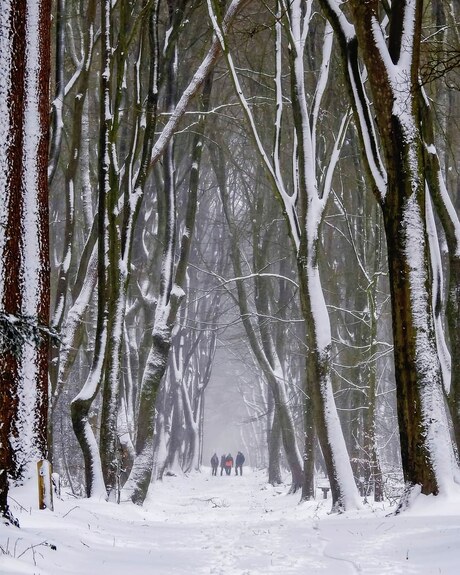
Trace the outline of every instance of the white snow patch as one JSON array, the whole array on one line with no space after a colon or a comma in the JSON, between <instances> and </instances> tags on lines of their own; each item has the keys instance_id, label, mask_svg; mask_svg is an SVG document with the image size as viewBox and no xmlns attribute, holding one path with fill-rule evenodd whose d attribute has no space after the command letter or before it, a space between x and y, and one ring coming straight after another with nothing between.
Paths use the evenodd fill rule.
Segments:
<instances>
[{"instance_id":1,"label":"white snow patch","mask_svg":"<svg viewBox=\"0 0 460 575\"><path fill-rule=\"evenodd\" d=\"M331 499L323 500L319 489L317 500L299 505L298 496L287 495L287 485L275 487L267 484L265 473L244 467L243 476L213 477L209 468L186 476L168 477L152 486L144 508L128 503L118 505L101 501L69 498L64 488L63 500L55 498L55 511L38 511L35 480L23 488L12 489L12 507L21 524L21 530L0 523L0 546L5 552L0 555L0 572L9 574L76 575L95 572L99 575L187 575L191 573L223 575L345 575L349 574L380 575L410 574L415 575L456 575L460 558L460 498L418 496L409 512L397 516L389 515L391 508L386 504L376 504L340 515L329 514Z\"/></svg>"}]
</instances>

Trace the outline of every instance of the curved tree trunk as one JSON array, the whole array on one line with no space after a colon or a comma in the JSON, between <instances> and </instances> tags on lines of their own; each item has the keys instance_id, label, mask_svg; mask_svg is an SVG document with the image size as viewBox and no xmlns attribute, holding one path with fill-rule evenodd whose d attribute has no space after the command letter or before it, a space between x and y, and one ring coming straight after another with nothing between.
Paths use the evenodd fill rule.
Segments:
<instances>
[{"instance_id":1,"label":"curved tree trunk","mask_svg":"<svg viewBox=\"0 0 460 575\"><path fill-rule=\"evenodd\" d=\"M307 358L307 375L308 387L304 392L311 395L313 418L315 429L321 448L330 484L334 511L341 511L359 506L358 496L334 399L330 374L331 364L331 338L327 311L322 290L318 287L319 281L319 272L315 264L311 262L312 254L298 258L301 306L306 328ZM302 243L299 253L302 254ZM312 490L306 487L307 492Z\"/></svg>"},{"instance_id":2,"label":"curved tree trunk","mask_svg":"<svg viewBox=\"0 0 460 575\"><path fill-rule=\"evenodd\" d=\"M101 25L102 35L99 114L100 121L99 132L98 165L98 258L97 267L98 287L96 339L93 360L88 377L82 389L71 403L71 413L73 429L82 450L85 466L86 491L88 496L107 497L99 449L94 432L89 422L89 412L94 401L99 392L103 375L108 341L107 324L108 264L107 247L107 198L110 192L110 174L111 170L110 135L112 129L110 75L111 52L110 29L111 6L109 0L104 0L101 5Z\"/></svg>"},{"instance_id":3,"label":"curved tree trunk","mask_svg":"<svg viewBox=\"0 0 460 575\"><path fill-rule=\"evenodd\" d=\"M307 103L305 77L303 27L309 27L308 14L300 18L303 11L301 3L294 0L290 9L292 37L295 41L290 51L291 86L293 118L298 144L298 168L299 172L298 209L300 231L297 252L297 264L300 289L300 303L306 331L308 389L304 390L307 398L311 394L312 409L315 429L321 448L331 488L333 510L341 511L359 507L360 503L346 446L335 403L330 372L331 368L331 348L332 344L329 317L322 288L318 264L319 239L327 200L330 192L330 183L325 181L322 191L316 176L315 106L312 112L312 126ZM335 143L338 148L332 153L327 170L333 170L346 124L345 116ZM329 33L326 28L324 43L324 57L329 68ZM304 489L311 493L311 483ZM312 453L314 447L310 445L306 447ZM318 82L318 92L321 96L321 86Z\"/></svg>"},{"instance_id":4,"label":"curved tree trunk","mask_svg":"<svg viewBox=\"0 0 460 575\"><path fill-rule=\"evenodd\" d=\"M154 456L155 423L157 399L159 388L167 367L170 345L170 330L164 326L163 330L156 328L152 338L152 344L142 382L139 411L137 426L137 435L135 444L136 454L129 478L123 488L124 498L129 498L135 503L140 504L144 502L152 476Z\"/></svg>"}]
</instances>

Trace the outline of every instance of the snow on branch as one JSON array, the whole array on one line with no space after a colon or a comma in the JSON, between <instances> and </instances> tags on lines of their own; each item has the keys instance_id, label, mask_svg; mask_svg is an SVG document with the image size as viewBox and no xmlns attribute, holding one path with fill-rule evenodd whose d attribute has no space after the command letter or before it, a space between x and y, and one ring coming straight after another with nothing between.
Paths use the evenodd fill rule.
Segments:
<instances>
[{"instance_id":1,"label":"snow on branch","mask_svg":"<svg viewBox=\"0 0 460 575\"><path fill-rule=\"evenodd\" d=\"M21 355L23 349L26 344L39 345L47 338L49 337L58 342L59 337L56 331L49 326L41 324L35 316L27 315L13 315L0 311L0 354L11 353L17 357Z\"/></svg>"},{"instance_id":2,"label":"snow on branch","mask_svg":"<svg viewBox=\"0 0 460 575\"><path fill-rule=\"evenodd\" d=\"M269 277L276 278L281 280L286 281L292 284L297 288L299 288L299 285L289 277L278 274L270 273L254 273L243 276L226 279L223 278L217 274L211 272L214 276L220 279L221 283L216 287L221 287L230 283L235 282L242 281L256 277Z\"/></svg>"},{"instance_id":3,"label":"snow on branch","mask_svg":"<svg viewBox=\"0 0 460 575\"><path fill-rule=\"evenodd\" d=\"M183 92L181 97L169 119L153 147L149 164L153 167L162 155L169 141L175 132L178 124L180 120L185 113L190 102L203 84L218 58L222 52L222 47L218 38L214 38L206 56L193 76L190 82ZM237 14L245 5L249 3L249 0L232 0L230 5L222 22L221 28L224 35L228 30L233 20Z\"/></svg>"},{"instance_id":4,"label":"snow on branch","mask_svg":"<svg viewBox=\"0 0 460 575\"><path fill-rule=\"evenodd\" d=\"M290 231L297 249L300 244L300 229L295 207L295 196L290 196L287 192L282 181L274 169L263 146L251 109L241 87L231 54L226 48L224 41L223 27L220 27L214 14L210 0L208 0L208 11L216 34L222 41L221 45L227 62L227 66L238 98L245 114L247 120L259 154L265 169L278 195L282 202L288 218Z\"/></svg>"}]
</instances>

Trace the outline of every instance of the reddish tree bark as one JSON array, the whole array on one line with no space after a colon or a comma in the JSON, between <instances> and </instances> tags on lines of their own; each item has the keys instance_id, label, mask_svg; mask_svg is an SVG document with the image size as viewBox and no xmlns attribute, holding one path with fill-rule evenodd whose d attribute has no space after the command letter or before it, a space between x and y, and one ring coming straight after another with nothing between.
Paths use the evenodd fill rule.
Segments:
<instances>
[{"instance_id":1,"label":"reddish tree bark","mask_svg":"<svg viewBox=\"0 0 460 575\"><path fill-rule=\"evenodd\" d=\"M49 302L48 207L47 161L48 155L49 77L50 24L51 0L14 0L1 7L7 15L8 28L3 32L8 37L9 65L5 73L2 95L5 99L2 106L8 110L2 141L7 143L0 149L2 170L0 200L4 205L4 238L0 249L2 254L1 273L2 277L0 298L1 310L7 318L29 318L32 326L48 325ZM19 392L23 383L24 357L22 350L13 354L8 342L4 338L0 361L0 513L10 519L8 508L8 477L21 478L24 465L17 456L13 443L20 444L21 437ZM26 341L34 347L36 397L33 418L34 448L42 456L46 456L47 448L46 430L47 420L48 353L47 338L40 338L39 342ZM35 310L25 309L25 290L28 280L26 271L28 264L35 268L36 287L32 303ZM32 236L37 247L37 254L25 249ZM33 226L28 223L26 211L32 214ZM35 147L28 144L33 131ZM35 133L37 125L39 133Z\"/></svg>"}]
</instances>

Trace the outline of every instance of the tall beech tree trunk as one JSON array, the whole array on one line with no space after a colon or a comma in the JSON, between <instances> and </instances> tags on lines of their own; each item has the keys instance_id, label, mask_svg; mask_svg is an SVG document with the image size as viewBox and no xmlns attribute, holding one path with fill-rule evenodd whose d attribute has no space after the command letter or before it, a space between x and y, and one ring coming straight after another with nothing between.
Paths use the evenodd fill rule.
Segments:
<instances>
[{"instance_id":1,"label":"tall beech tree trunk","mask_svg":"<svg viewBox=\"0 0 460 575\"><path fill-rule=\"evenodd\" d=\"M426 168L423 149L424 143L420 125L420 97L419 74L422 13L423 2L419 0L396 0L391 3L388 40L378 21L382 1L349 1L351 24L347 21L338 3L322 0L322 4L339 38L345 65L345 76L349 86L364 153L373 190L382 210L386 235L391 298L397 404L402 464L406 490L400 509L409 501L412 493L436 494L441 491L449 492L459 475L452 448L443 398L441 366L438 355L433 317L431 265L426 222ZM362 56L373 98L373 112L369 108L358 61L358 52Z\"/></svg>"},{"instance_id":2,"label":"tall beech tree trunk","mask_svg":"<svg viewBox=\"0 0 460 575\"><path fill-rule=\"evenodd\" d=\"M101 4L101 29L102 43L100 59L99 145L98 150L98 207L97 224L98 228L97 261L97 319L94 354L89 374L83 387L71 404L71 413L73 429L82 450L85 468L86 491L88 496L108 497L103 474L101 458L94 431L89 420L90 409L99 392L105 363L108 335L107 331L108 309L108 243L107 206L111 204L107 200L110 194L111 152L110 134L112 127L110 70L112 54L110 32L111 3L105 0Z\"/></svg>"}]
</instances>

